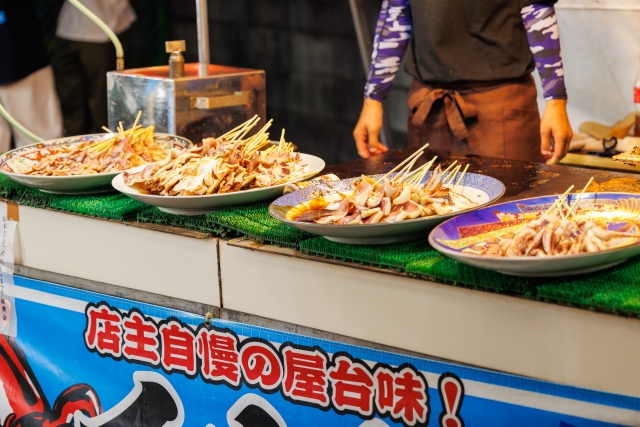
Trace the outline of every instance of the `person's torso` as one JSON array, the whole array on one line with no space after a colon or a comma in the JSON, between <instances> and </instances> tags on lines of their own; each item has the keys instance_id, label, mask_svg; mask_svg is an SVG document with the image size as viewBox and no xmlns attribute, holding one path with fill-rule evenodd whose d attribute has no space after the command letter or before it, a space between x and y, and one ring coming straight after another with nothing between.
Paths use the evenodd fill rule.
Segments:
<instances>
[{"instance_id":1,"label":"person's torso","mask_svg":"<svg viewBox=\"0 0 640 427\"><path fill-rule=\"evenodd\" d=\"M69 40L85 42L105 42L109 40L106 34L94 23L75 7L66 0L58 18L58 24L56 34L59 37ZM117 34L121 33L130 27L130 26L136 19L135 13L128 0L82 0L82 4L84 5L102 20Z\"/></svg>"},{"instance_id":2,"label":"person's torso","mask_svg":"<svg viewBox=\"0 0 640 427\"><path fill-rule=\"evenodd\" d=\"M413 23L413 33L405 64L408 73L426 83L443 84L496 81L520 78L534 70L534 64L528 44L517 0L410 0Z\"/></svg>"}]
</instances>

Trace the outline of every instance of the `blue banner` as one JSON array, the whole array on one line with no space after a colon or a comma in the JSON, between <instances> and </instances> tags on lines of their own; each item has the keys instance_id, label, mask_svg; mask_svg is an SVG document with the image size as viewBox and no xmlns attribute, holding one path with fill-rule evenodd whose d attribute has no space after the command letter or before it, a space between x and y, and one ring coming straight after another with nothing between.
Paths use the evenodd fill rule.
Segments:
<instances>
[{"instance_id":1,"label":"blue banner","mask_svg":"<svg viewBox=\"0 0 640 427\"><path fill-rule=\"evenodd\" d=\"M0 424L4 427L29 426L252 427L343 426L347 427L422 426L463 427L538 426L586 426L640 425L640 399L572 387L473 368L353 346L216 319L206 326L202 316L15 276L18 337L0 336L0 378L4 393L0 393Z\"/></svg>"}]
</instances>

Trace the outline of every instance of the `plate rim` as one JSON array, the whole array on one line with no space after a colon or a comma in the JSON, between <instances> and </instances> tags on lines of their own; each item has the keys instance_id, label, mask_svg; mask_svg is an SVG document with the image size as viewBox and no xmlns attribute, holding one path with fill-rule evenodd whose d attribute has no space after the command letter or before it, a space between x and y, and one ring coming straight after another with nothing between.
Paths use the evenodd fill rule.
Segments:
<instances>
[{"instance_id":1,"label":"plate rim","mask_svg":"<svg viewBox=\"0 0 640 427\"><path fill-rule=\"evenodd\" d=\"M356 224L348 226L350 229L372 227L379 227L398 226L398 224L415 223L437 220L439 218L445 217L445 221L450 219L451 215L457 215L470 212L475 210L485 208L498 200L506 193L506 186L502 181L489 175L469 172L469 174L485 176L493 179L502 185L502 188L500 194L492 200L469 209L454 213L416 218L400 222L367 224ZM272 211L273 208L275 212L274 204L277 200L287 195L283 195L269 205L269 212L271 216L278 220L293 226L296 224L304 224L304 226L317 227L320 229L327 227L338 227L341 229L347 226L344 225L330 224L319 224L311 222L293 221L275 215ZM351 177L336 182L332 182L332 184L350 179L357 178L359 177ZM319 184L308 189L311 189L317 187L326 186L326 184ZM372 176L382 175L384 174L377 174ZM303 190L298 190L295 192L302 191Z\"/></svg>"},{"instance_id":2,"label":"plate rim","mask_svg":"<svg viewBox=\"0 0 640 427\"><path fill-rule=\"evenodd\" d=\"M446 255L452 254L458 257L481 260L499 261L509 260L508 262L524 263L529 262L535 259L539 260L555 260L557 261L571 259L579 259L587 257L592 257L596 254L602 254L613 253L625 249L640 245L640 240L633 244L591 253L568 254L547 256L538 258L536 257L506 257L484 256L469 254L465 254L458 252L446 247L438 242L433 243L435 239L433 235L440 227L444 226L447 222L455 220L462 216L471 212L465 212L455 217L448 219L439 224L429 233L428 242L431 247ZM548 197L556 197L559 195L550 195L546 196L540 196L514 200L500 203L492 206L495 207L510 203L514 203L523 201ZM633 195L640 200L640 194L623 192L589 192L582 195L601 194L622 194ZM571 195L576 195L580 193L568 193ZM487 208L489 206L483 206L481 209Z\"/></svg>"}]
</instances>

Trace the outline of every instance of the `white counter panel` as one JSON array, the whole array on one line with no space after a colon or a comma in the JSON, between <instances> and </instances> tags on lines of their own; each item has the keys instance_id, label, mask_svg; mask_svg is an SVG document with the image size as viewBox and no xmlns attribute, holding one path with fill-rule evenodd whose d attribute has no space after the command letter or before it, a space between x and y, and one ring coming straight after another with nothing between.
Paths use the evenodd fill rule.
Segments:
<instances>
[{"instance_id":1,"label":"white counter panel","mask_svg":"<svg viewBox=\"0 0 640 427\"><path fill-rule=\"evenodd\" d=\"M292 323L482 367L577 386L631 395L640 396L640 321L534 301L443 285L419 280L231 246L221 240L220 253L223 301L225 308Z\"/></svg>"},{"instance_id":2,"label":"white counter panel","mask_svg":"<svg viewBox=\"0 0 640 427\"><path fill-rule=\"evenodd\" d=\"M16 263L29 267L148 292L216 306L220 305L218 279L217 239L200 239L128 226L122 223L20 206L20 216L16 241Z\"/></svg>"}]
</instances>

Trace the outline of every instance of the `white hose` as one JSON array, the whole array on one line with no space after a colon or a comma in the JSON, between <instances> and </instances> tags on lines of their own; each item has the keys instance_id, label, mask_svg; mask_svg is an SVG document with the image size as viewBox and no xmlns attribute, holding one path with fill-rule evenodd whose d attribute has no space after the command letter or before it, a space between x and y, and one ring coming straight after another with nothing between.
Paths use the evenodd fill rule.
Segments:
<instances>
[{"instance_id":1,"label":"white hose","mask_svg":"<svg viewBox=\"0 0 640 427\"><path fill-rule=\"evenodd\" d=\"M124 71L124 53L122 45L120 41L114 32L97 16L81 3L77 0L67 0L89 18L93 22L101 28L107 35L114 45L116 50L117 66L117 71Z\"/></svg>"},{"instance_id":2,"label":"white hose","mask_svg":"<svg viewBox=\"0 0 640 427\"><path fill-rule=\"evenodd\" d=\"M81 3L77 0L67 0L84 14L93 22L101 28L107 35L114 45L116 52L116 67L117 71L124 71L124 53L122 45L120 41L114 32L97 16ZM41 142L43 139L32 133L11 116L7 110L3 106L0 102L0 115L6 119L13 127L35 142Z\"/></svg>"},{"instance_id":3,"label":"white hose","mask_svg":"<svg viewBox=\"0 0 640 427\"><path fill-rule=\"evenodd\" d=\"M6 110L0 102L0 114L16 129L35 142L40 142L44 140L28 130L13 118Z\"/></svg>"}]
</instances>

